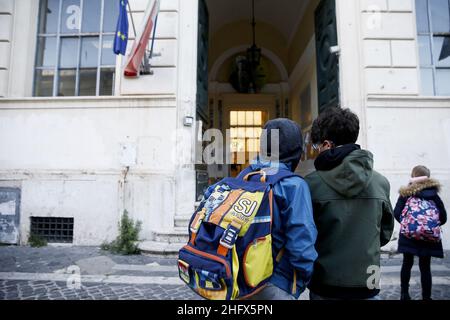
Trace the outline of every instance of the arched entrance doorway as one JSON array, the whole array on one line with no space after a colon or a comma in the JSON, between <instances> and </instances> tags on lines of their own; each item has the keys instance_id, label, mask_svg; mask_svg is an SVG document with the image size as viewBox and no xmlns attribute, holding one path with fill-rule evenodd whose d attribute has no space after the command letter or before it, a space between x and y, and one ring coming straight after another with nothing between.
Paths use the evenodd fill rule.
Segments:
<instances>
[{"instance_id":1,"label":"arched entrance doorway","mask_svg":"<svg viewBox=\"0 0 450 320\"><path fill-rule=\"evenodd\" d=\"M275 3L269 0L255 0L256 29L256 44L261 50L261 68L264 80L261 90L257 93L243 93L238 91L232 80L233 72L239 67L238 63L252 44L252 0L231 0L225 1L199 0L198 71L197 117L202 123L203 130L212 128L221 130L225 136L226 130L230 130L229 149L223 159L230 159L231 163L202 166L198 166L197 170L204 179L198 179L198 194L202 194L202 189L208 184L227 176L234 176L251 160L254 153L259 150L259 134L262 127L267 120L284 117L297 121L302 127L307 142L313 120L323 108L339 104L339 79L338 58L329 48L337 46L335 0L280 0ZM312 152L307 148L300 171L311 167Z\"/></svg>"}]
</instances>

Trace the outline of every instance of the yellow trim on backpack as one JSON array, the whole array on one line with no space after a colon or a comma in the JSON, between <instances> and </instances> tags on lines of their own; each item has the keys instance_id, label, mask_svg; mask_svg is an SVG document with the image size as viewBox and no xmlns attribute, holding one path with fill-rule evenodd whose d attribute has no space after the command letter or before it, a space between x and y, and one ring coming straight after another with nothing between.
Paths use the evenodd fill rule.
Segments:
<instances>
[{"instance_id":1,"label":"yellow trim on backpack","mask_svg":"<svg viewBox=\"0 0 450 320\"><path fill-rule=\"evenodd\" d=\"M292 294L295 295L297 291L297 273L295 269L294 268L293 281L292 290Z\"/></svg>"},{"instance_id":2,"label":"yellow trim on backpack","mask_svg":"<svg viewBox=\"0 0 450 320\"><path fill-rule=\"evenodd\" d=\"M233 279L233 290L231 300L236 300L239 295L239 288L237 280L238 279L239 267L239 258L237 253L236 246L234 246L232 250Z\"/></svg>"},{"instance_id":3,"label":"yellow trim on backpack","mask_svg":"<svg viewBox=\"0 0 450 320\"><path fill-rule=\"evenodd\" d=\"M256 240L249 245L246 249L243 259L243 272L245 280L248 286L254 288L258 286L261 282L267 279L272 276L273 272L272 240L272 236L270 234L265 237Z\"/></svg>"}]
</instances>

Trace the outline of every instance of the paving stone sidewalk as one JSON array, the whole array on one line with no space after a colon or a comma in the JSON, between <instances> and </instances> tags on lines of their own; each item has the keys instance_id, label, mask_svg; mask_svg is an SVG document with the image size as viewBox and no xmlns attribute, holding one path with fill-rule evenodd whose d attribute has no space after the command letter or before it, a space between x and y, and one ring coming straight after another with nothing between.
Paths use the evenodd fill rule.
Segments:
<instances>
[{"instance_id":1,"label":"paving stone sidewalk","mask_svg":"<svg viewBox=\"0 0 450 320\"><path fill-rule=\"evenodd\" d=\"M165 257L145 255L129 256L113 255L95 247L51 247L38 248L7 246L1 246L0 251L0 300L63 300L140 300L144 299L159 300L198 300L199 298L178 279L175 257ZM382 299L391 300L399 300L399 272L402 260L400 256L393 256L383 255L382 262ZM450 259L447 253L447 258L433 260L432 268L433 272L433 299L450 300ZM421 298L420 279L420 274L415 266L412 273L411 290L412 297L417 300ZM301 296L302 301L307 299L307 292Z\"/></svg>"}]
</instances>

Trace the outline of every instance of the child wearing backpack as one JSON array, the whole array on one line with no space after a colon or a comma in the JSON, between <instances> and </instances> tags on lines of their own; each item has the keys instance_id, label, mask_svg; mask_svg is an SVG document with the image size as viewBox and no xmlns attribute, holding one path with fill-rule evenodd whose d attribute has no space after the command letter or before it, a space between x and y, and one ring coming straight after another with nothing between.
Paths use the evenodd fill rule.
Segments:
<instances>
[{"instance_id":1,"label":"child wearing backpack","mask_svg":"<svg viewBox=\"0 0 450 320\"><path fill-rule=\"evenodd\" d=\"M421 275L422 296L423 300L431 300L432 277L430 268L431 262L431 257L444 258L441 237L441 231L440 227L446 223L447 219L446 211L443 203L438 194L440 190L440 183L436 180L430 178L431 174L429 169L423 166L417 166L412 170L411 179L409 185L400 189L400 195L394 213L396 220L401 224L400 235L398 245L398 252L403 253L404 257L401 272L401 300L411 300L409 293L409 282L411 274L411 270L414 263L414 256L418 256Z\"/></svg>"},{"instance_id":2,"label":"child wearing backpack","mask_svg":"<svg viewBox=\"0 0 450 320\"><path fill-rule=\"evenodd\" d=\"M317 236L317 232L313 218L311 198L308 186L305 181L294 173L303 152L303 142L301 130L298 124L288 119L277 119L268 122L264 128L269 134L261 136L261 148L266 151L260 156L236 178L227 178L208 188L201 203L189 223L189 243L179 251L178 265L180 278L195 292L204 298L212 300L233 300L237 299L268 300L297 300L310 281L317 253L314 246ZM279 149L278 156L272 155L277 153L271 137L273 130L278 131L279 137Z\"/></svg>"}]
</instances>

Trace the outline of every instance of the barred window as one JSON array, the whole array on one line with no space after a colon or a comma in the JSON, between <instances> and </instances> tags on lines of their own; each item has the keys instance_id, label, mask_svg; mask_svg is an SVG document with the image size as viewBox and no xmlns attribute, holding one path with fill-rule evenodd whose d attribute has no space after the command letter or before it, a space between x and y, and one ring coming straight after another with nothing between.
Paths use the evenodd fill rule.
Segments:
<instances>
[{"instance_id":1,"label":"barred window","mask_svg":"<svg viewBox=\"0 0 450 320\"><path fill-rule=\"evenodd\" d=\"M34 82L34 96L89 96L112 95L113 91L116 59L112 49L114 38L116 21L119 9L117 0L40 0L39 24Z\"/></svg>"},{"instance_id":2,"label":"barred window","mask_svg":"<svg viewBox=\"0 0 450 320\"><path fill-rule=\"evenodd\" d=\"M416 0L416 10L418 34L421 80L421 94L428 96L450 96L450 0Z\"/></svg>"},{"instance_id":3,"label":"barred window","mask_svg":"<svg viewBox=\"0 0 450 320\"><path fill-rule=\"evenodd\" d=\"M31 217L31 221L30 234L38 236L50 242L55 243L73 243L74 218L50 217Z\"/></svg>"}]
</instances>

